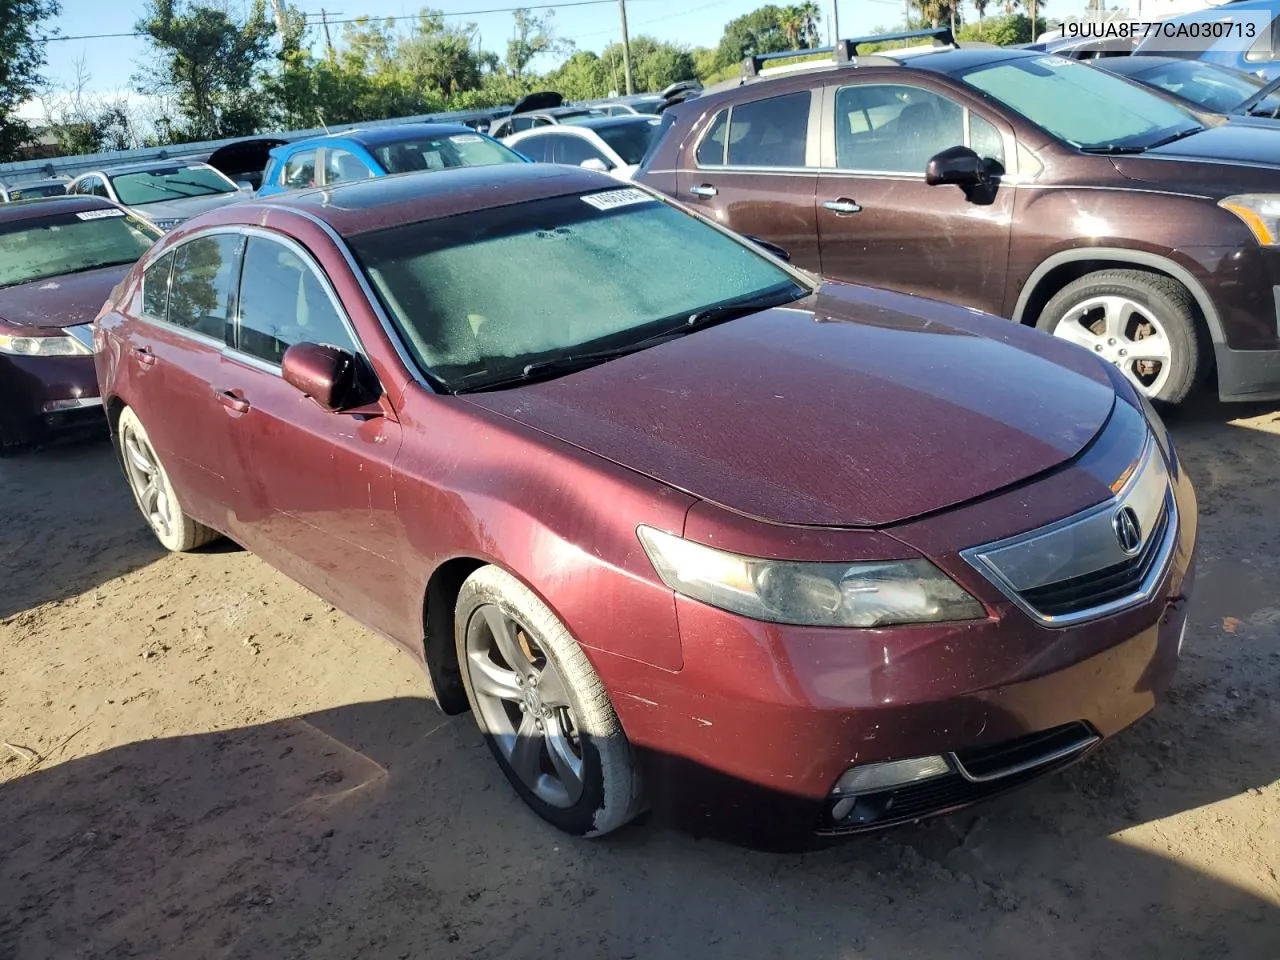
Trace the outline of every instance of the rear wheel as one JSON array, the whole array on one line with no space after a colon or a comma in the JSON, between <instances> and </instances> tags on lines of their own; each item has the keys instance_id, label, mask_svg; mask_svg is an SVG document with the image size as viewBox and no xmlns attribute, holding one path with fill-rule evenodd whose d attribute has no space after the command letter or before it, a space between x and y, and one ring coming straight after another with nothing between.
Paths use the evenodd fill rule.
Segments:
<instances>
[{"instance_id":1,"label":"rear wheel","mask_svg":"<svg viewBox=\"0 0 1280 960\"><path fill-rule=\"evenodd\" d=\"M1047 303L1035 326L1085 348L1118 367L1147 398L1173 405L1182 401L1197 384L1208 362L1208 349L1196 318L1193 301L1186 288L1171 278L1136 270L1105 270L1089 274L1067 285Z\"/></svg>"},{"instance_id":2,"label":"rear wheel","mask_svg":"<svg viewBox=\"0 0 1280 960\"><path fill-rule=\"evenodd\" d=\"M117 426L119 450L125 474L140 510L157 538L166 549L176 552L193 550L218 538L219 533L187 516L182 509L166 472L140 420L131 408L126 407L121 413Z\"/></svg>"},{"instance_id":3,"label":"rear wheel","mask_svg":"<svg viewBox=\"0 0 1280 960\"><path fill-rule=\"evenodd\" d=\"M639 768L604 687L574 638L539 598L512 575L490 565L475 572L463 583L455 610L455 638L465 689L478 725L505 775L525 802L544 819L572 835L597 837L624 826L643 809Z\"/></svg>"}]
</instances>

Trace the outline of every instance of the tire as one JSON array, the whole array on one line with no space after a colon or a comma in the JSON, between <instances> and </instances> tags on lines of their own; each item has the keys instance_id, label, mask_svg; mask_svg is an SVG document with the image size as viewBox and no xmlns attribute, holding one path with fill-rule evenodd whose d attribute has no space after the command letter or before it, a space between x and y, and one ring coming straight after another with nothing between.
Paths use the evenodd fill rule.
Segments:
<instances>
[{"instance_id":1,"label":"tire","mask_svg":"<svg viewBox=\"0 0 1280 960\"><path fill-rule=\"evenodd\" d=\"M154 449L145 428L132 408L125 407L117 422L118 451L127 480L136 502L153 533L165 548L174 552L190 551L216 540L220 534L188 516L182 508L164 467Z\"/></svg>"},{"instance_id":2,"label":"tire","mask_svg":"<svg viewBox=\"0 0 1280 960\"><path fill-rule=\"evenodd\" d=\"M1210 345L1197 319L1193 298L1181 284L1169 277L1138 270L1109 269L1091 273L1068 284L1047 303L1036 322L1036 328L1075 343L1116 364L1149 399L1169 405L1181 403L1199 383L1208 369ZM1166 353L1167 359L1141 359L1140 353Z\"/></svg>"},{"instance_id":3,"label":"tire","mask_svg":"<svg viewBox=\"0 0 1280 960\"><path fill-rule=\"evenodd\" d=\"M549 608L515 577L492 565L476 570L461 586L455 612L455 635L460 672L475 719L497 762L519 795L534 812L569 835L600 837L625 825L645 809L639 765L600 680L574 638ZM579 781L560 772L572 766L578 758ZM522 675L517 686L511 660L518 657ZM503 655L501 647L515 644L515 654ZM527 678L532 675L541 681L533 685ZM495 621L511 629L496 628Z\"/></svg>"}]
</instances>

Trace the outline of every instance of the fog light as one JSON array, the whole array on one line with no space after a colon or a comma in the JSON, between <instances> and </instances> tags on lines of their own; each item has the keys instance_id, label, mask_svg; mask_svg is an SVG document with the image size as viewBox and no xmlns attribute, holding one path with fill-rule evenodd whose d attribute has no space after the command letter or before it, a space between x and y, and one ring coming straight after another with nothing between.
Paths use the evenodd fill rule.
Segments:
<instances>
[{"instance_id":1,"label":"fog light","mask_svg":"<svg viewBox=\"0 0 1280 960\"><path fill-rule=\"evenodd\" d=\"M831 797L836 799L849 798L885 790L948 774L952 770L943 756L928 756L918 758L869 764L848 769L840 778L831 792Z\"/></svg>"}]
</instances>

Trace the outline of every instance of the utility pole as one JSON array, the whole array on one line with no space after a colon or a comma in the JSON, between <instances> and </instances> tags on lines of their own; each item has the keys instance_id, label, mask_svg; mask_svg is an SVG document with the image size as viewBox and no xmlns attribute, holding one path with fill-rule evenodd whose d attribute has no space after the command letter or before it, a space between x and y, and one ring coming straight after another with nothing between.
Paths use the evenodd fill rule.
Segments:
<instances>
[{"instance_id":1,"label":"utility pole","mask_svg":"<svg viewBox=\"0 0 1280 960\"><path fill-rule=\"evenodd\" d=\"M623 54L626 94L631 96L634 92L634 88L628 31L626 15L625 0L619 0Z\"/></svg>"},{"instance_id":2,"label":"utility pole","mask_svg":"<svg viewBox=\"0 0 1280 960\"><path fill-rule=\"evenodd\" d=\"M323 29L326 45L327 52L330 59L334 58L334 51L329 28L326 11L322 8L321 13Z\"/></svg>"},{"instance_id":3,"label":"utility pole","mask_svg":"<svg viewBox=\"0 0 1280 960\"><path fill-rule=\"evenodd\" d=\"M838 0L832 0L832 13L830 23L830 30L829 45L833 46L840 40L838 10Z\"/></svg>"}]
</instances>

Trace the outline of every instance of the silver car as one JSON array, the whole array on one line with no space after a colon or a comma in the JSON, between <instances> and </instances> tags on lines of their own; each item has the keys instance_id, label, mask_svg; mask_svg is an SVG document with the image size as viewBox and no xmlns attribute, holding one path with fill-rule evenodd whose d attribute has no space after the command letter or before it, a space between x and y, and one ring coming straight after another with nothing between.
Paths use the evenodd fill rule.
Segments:
<instances>
[{"instance_id":1,"label":"silver car","mask_svg":"<svg viewBox=\"0 0 1280 960\"><path fill-rule=\"evenodd\" d=\"M81 174L67 187L67 193L105 197L123 206L165 231L171 230L195 215L247 197L250 193L208 163L184 161L149 161L123 165Z\"/></svg>"}]
</instances>

